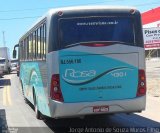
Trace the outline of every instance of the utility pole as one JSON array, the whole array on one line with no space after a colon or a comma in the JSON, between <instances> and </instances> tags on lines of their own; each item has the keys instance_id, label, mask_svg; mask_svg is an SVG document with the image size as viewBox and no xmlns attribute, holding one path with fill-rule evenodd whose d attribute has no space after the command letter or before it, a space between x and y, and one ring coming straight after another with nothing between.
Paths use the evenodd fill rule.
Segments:
<instances>
[{"instance_id":1,"label":"utility pole","mask_svg":"<svg viewBox=\"0 0 160 133\"><path fill-rule=\"evenodd\" d=\"M4 48L6 46L5 35L5 31L2 31L3 37L3 42Z\"/></svg>"}]
</instances>

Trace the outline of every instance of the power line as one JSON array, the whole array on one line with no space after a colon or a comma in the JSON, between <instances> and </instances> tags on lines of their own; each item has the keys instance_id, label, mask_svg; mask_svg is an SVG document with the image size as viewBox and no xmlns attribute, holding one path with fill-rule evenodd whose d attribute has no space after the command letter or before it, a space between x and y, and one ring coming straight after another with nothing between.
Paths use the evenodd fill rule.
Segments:
<instances>
[{"instance_id":1,"label":"power line","mask_svg":"<svg viewBox=\"0 0 160 133\"><path fill-rule=\"evenodd\" d=\"M28 11L32 11L46 9L51 8L53 7L47 7L43 8L34 8L26 9L14 10L2 10L0 11L1 13L6 12L15 12Z\"/></svg>"},{"instance_id":2,"label":"power line","mask_svg":"<svg viewBox=\"0 0 160 133\"><path fill-rule=\"evenodd\" d=\"M15 9L11 10L0 10L1 13L6 12L15 12L30 11L40 10L52 8L54 7L41 7L39 8L33 8L25 9L13 10ZM125 1L123 0L110 0L106 1L107 0L99 2L94 2L90 3L80 4L80 6L84 5L99 4L107 3L114 2ZM160 1L156 1L158 2L152 2L140 4L134 5L132 6L141 6L148 5L159 4L160 2ZM78 6L74 4L70 4L72 5L63 6L63 7L72 6Z\"/></svg>"},{"instance_id":3,"label":"power line","mask_svg":"<svg viewBox=\"0 0 160 133\"><path fill-rule=\"evenodd\" d=\"M79 6L83 5L87 5L96 4L100 4L106 3L110 2L108 3L113 2L117 1L115 2L120 1L125 1L123 0L110 0L102 2L98 2L90 3L82 4ZM75 5L68 5L71 6L77 6Z\"/></svg>"},{"instance_id":4,"label":"power line","mask_svg":"<svg viewBox=\"0 0 160 133\"><path fill-rule=\"evenodd\" d=\"M153 2L140 4L134 5L135 6L144 6L148 5L151 6L149 5L159 4L160 2L160 1L156 1L158 2Z\"/></svg>"},{"instance_id":5,"label":"power line","mask_svg":"<svg viewBox=\"0 0 160 133\"><path fill-rule=\"evenodd\" d=\"M32 11L45 9L54 8L52 7L41 7L39 8L33 8L25 9L13 10L15 9L11 10L0 10L1 13L6 12L14 12L27 11ZM80 6L83 5L98 4L101 4L110 2L121 1L125 1L123 0L109 0L105 1L107 0L99 2L94 2L90 3L80 4ZM71 5L63 6L62 7L74 6L78 6L79 5L72 4Z\"/></svg>"},{"instance_id":6,"label":"power line","mask_svg":"<svg viewBox=\"0 0 160 133\"><path fill-rule=\"evenodd\" d=\"M0 21L7 20L11 20L24 19L37 18L42 17L40 16L32 16L30 17L22 17L12 18L0 19Z\"/></svg>"},{"instance_id":7,"label":"power line","mask_svg":"<svg viewBox=\"0 0 160 133\"><path fill-rule=\"evenodd\" d=\"M0 11L1 12L12 12L27 11L31 11L45 9L50 8L52 7L46 7L44 8L33 8L29 9L15 10L6 10ZM42 16L30 16L28 17L20 17L8 18L0 19L0 21L11 20L25 19L38 18ZM119 1L123 1L121 0L107 0L109 1L99 2L89 3L78 5L80 6L84 5L97 4L102 4L108 2L112 2L117 1L115 2ZM141 4L133 5L131 6L138 6L136 7L140 6L143 6L156 4L160 3L160 1L156 1L158 2L150 2ZM69 5L65 6L62 7L74 6L78 6L76 5ZM124 1L126 0L122 0Z\"/></svg>"}]
</instances>

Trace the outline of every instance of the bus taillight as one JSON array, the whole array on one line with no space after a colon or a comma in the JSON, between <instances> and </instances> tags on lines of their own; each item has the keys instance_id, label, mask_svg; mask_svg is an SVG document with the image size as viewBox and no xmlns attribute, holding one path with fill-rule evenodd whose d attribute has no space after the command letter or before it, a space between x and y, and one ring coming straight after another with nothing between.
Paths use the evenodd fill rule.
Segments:
<instances>
[{"instance_id":1,"label":"bus taillight","mask_svg":"<svg viewBox=\"0 0 160 133\"><path fill-rule=\"evenodd\" d=\"M113 44L112 42L107 42L103 43L85 43L80 45L91 47L100 47L109 46Z\"/></svg>"},{"instance_id":2,"label":"bus taillight","mask_svg":"<svg viewBox=\"0 0 160 133\"><path fill-rule=\"evenodd\" d=\"M143 70L139 70L139 77L138 86L137 93L137 97L140 96L142 96L146 94L146 80L145 71Z\"/></svg>"},{"instance_id":3,"label":"bus taillight","mask_svg":"<svg viewBox=\"0 0 160 133\"><path fill-rule=\"evenodd\" d=\"M51 99L58 101L64 102L62 101L64 101L63 98L62 93L60 87L60 81L59 74L55 74L53 76L52 74L51 85L50 95Z\"/></svg>"}]
</instances>

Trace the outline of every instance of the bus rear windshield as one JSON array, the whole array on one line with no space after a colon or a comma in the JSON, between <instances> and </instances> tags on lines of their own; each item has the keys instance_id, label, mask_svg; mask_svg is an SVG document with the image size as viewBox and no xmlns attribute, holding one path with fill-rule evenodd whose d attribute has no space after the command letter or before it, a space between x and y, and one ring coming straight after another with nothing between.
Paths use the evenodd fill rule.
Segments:
<instances>
[{"instance_id":1,"label":"bus rear windshield","mask_svg":"<svg viewBox=\"0 0 160 133\"><path fill-rule=\"evenodd\" d=\"M94 42L106 42L110 41L117 42L122 42L130 44L134 44L135 42L134 31L133 27L134 29L133 19L129 17L89 17L87 18L70 18L60 19L59 22L59 38L61 47L66 47L70 45L79 44L77 43Z\"/></svg>"}]
</instances>

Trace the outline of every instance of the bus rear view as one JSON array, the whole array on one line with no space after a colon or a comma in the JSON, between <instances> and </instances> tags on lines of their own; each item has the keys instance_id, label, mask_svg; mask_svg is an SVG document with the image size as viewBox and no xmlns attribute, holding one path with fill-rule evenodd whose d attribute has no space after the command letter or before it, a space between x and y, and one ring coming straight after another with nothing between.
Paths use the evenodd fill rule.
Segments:
<instances>
[{"instance_id":1,"label":"bus rear view","mask_svg":"<svg viewBox=\"0 0 160 133\"><path fill-rule=\"evenodd\" d=\"M53 15L52 20L57 19L58 31L57 35L58 37L58 50L54 51L48 50L51 52L47 55L54 58L51 70L51 74L50 103L52 106L51 111L52 117L62 117L81 116L106 113L117 113L124 112L128 113L135 112L140 112L145 109L146 97L145 59L142 32L140 13L136 9L110 8L99 7L95 8L82 8L77 9L61 10L61 14L55 14L58 16ZM57 67L57 69L53 68Z\"/></svg>"}]
</instances>

